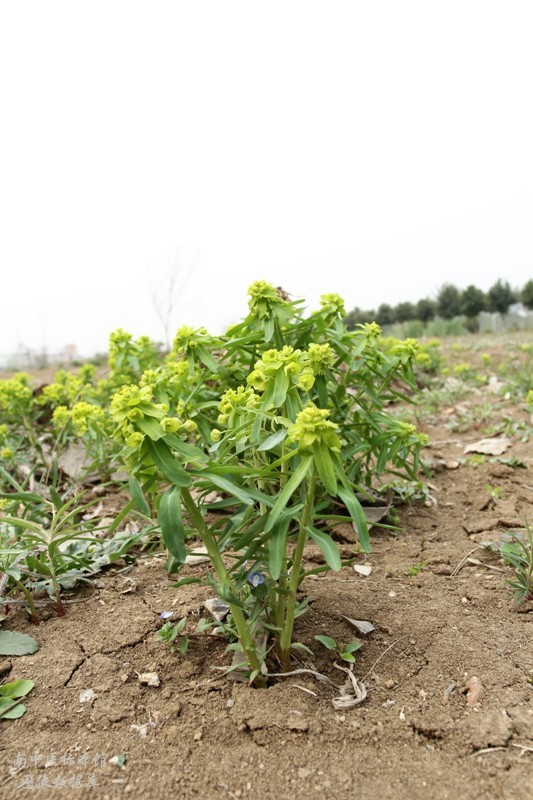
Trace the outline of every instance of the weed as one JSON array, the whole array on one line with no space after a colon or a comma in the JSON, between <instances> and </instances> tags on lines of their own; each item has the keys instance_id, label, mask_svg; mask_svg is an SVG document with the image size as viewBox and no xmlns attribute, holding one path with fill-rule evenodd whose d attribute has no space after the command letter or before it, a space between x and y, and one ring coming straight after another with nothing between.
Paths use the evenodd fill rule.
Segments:
<instances>
[{"instance_id":1,"label":"weed","mask_svg":"<svg viewBox=\"0 0 533 800\"><path fill-rule=\"evenodd\" d=\"M331 637L326 635L316 635L314 638L324 645L329 650L333 651L343 660L349 663L355 663L355 658L354 653L359 650L362 646L361 642L356 641L346 644L339 643Z\"/></svg>"},{"instance_id":2,"label":"weed","mask_svg":"<svg viewBox=\"0 0 533 800\"><path fill-rule=\"evenodd\" d=\"M510 533L511 541L500 543L500 553L506 563L512 567L515 574L513 579L507 580L507 584L512 588L516 605L524 601L533 599L533 533L530 527L526 522L527 535L522 535L515 532Z\"/></svg>"}]
</instances>

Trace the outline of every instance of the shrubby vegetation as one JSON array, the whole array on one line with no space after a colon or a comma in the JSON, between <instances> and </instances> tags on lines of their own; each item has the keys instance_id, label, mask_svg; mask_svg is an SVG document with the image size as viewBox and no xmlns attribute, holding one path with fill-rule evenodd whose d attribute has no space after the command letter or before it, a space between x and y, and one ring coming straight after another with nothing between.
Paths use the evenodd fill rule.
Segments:
<instances>
[{"instance_id":1,"label":"shrubby vegetation","mask_svg":"<svg viewBox=\"0 0 533 800\"><path fill-rule=\"evenodd\" d=\"M527 309L533 309L533 280L528 281L521 290L513 290L508 283L499 279L486 293L471 284L463 291L452 284L447 283L440 287L435 300L423 298L415 302L402 302L395 306L384 303L375 310L364 310L356 308L349 312L346 318L347 327L353 328L358 324L375 321L382 326L391 326L397 323L423 323L418 327L414 328L406 335L417 336L424 334L434 336L458 334L477 330L477 316L484 311L506 314L511 304L521 301ZM456 319L463 316L464 323Z\"/></svg>"}]
</instances>

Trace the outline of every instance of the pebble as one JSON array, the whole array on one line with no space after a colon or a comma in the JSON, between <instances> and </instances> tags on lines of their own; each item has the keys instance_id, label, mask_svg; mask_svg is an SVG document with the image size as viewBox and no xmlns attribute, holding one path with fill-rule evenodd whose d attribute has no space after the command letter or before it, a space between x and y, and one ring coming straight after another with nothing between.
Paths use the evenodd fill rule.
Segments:
<instances>
[{"instance_id":1,"label":"pebble","mask_svg":"<svg viewBox=\"0 0 533 800\"><path fill-rule=\"evenodd\" d=\"M233 708L235 704L235 700L231 699L229 699L226 704L226 707L229 709Z\"/></svg>"},{"instance_id":2,"label":"pebble","mask_svg":"<svg viewBox=\"0 0 533 800\"><path fill-rule=\"evenodd\" d=\"M395 683L395 681L391 679L387 679L384 684L384 686L388 689L390 689L394 687Z\"/></svg>"}]
</instances>

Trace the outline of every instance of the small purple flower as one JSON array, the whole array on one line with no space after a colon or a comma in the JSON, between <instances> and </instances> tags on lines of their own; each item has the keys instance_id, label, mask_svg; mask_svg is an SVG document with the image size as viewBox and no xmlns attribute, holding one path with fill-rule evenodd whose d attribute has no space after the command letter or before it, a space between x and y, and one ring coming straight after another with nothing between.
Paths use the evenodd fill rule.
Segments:
<instances>
[{"instance_id":1,"label":"small purple flower","mask_svg":"<svg viewBox=\"0 0 533 800\"><path fill-rule=\"evenodd\" d=\"M172 611L163 611L160 615L160 619L165 620L167 620L171 618L174 614L174 612Z\"/></svg>"},{"instance_id":2,"label":"small purple flower","mask_svg":"<svg viewBox=\"0 0 533 800\"><path fill-rule=\"evenodd\" d=\"M248 574L248 580L252 585L255 589L259 585L265 582L265 578L261 573L256 571L253 571Z\"/></svg>"}]
</instances>

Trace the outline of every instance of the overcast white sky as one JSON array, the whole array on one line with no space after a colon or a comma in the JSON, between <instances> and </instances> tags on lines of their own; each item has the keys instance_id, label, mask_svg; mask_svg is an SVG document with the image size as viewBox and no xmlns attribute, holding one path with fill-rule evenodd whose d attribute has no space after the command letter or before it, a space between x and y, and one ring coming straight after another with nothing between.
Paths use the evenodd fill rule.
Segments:
<instances>
[{"instance_id":1,"label":"overcast white sky","mask_svg":"<svg viewBox=\"0 0 533 800\"><path fill-rule=\"evenodd\" d=\"M317 306L320 293L334 290L345 297L348 309L432 297L443 282L488 288L500 277L519 287L533 276L533 7L531 0L396 0L217 2L4 0L0 5L0 354L14 351L19 343L53 350L73 341L82 353L105 348L109 332L118 327L163 338L152 295L165 289L176 264L188 278L176 306L173 324L204 324L215 332L246 314L246 286L263 277Z\"/></svg>"}]
</instances>

